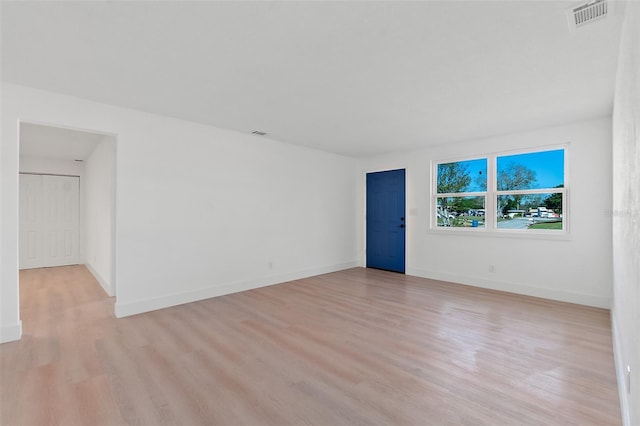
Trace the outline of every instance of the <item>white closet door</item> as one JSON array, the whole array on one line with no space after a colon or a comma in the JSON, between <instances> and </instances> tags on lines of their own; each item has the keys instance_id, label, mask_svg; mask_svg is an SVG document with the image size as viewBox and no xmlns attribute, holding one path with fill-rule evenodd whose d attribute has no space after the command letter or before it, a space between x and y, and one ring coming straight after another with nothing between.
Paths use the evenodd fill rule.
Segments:
<instances>
[{"instance_id":1,"label":"white closet door","mask_svg":"<svg viewBox=\"0 0 640 426\"><path fill-rule=\"evenodd\" d=\"M39 175L21 175L20 179L21 183L20 238L20 269L79 264L79 177Z\"/></svg>"},{"instance_id":2,"label":"white closet door","mask_svg":"<svg viewBox=\"0 0 640 426\"><path fill-rule=\"evenodd\" d=\"M19 241L19 265L20 269L36 268L44 266L44 234L43 230L44 216L42 189L42 175L36 175L20 174L20 218Z\"/></svg>"},{"instance_id":3,"label":"white closet door","mask_svg":"<svg viewBox=\"0 0 640 426\"><path fill-rule=\"evenodd\" d=\"M45 241L47 245L45 250L44 267L77 264L79 260L79 177L53 176L44 175L43 180L43 193L45 209Z\"/></svg>"}]
</instances>

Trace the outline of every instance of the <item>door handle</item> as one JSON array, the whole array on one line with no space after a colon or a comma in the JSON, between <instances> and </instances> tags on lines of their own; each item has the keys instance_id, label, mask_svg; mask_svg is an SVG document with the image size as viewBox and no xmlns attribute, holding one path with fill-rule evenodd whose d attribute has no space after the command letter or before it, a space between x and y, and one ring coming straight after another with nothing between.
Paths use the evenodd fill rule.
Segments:
<instances>
[{"instance_id":1,"label":"door handle","mask_svg":"<svg viewBox=\"0 0 640 426\"><path fill-rule=\"evenodd\" d=\"M400 227L403 228L406 226L403 224L401 224Z\"/></svg>"}]
</instances>

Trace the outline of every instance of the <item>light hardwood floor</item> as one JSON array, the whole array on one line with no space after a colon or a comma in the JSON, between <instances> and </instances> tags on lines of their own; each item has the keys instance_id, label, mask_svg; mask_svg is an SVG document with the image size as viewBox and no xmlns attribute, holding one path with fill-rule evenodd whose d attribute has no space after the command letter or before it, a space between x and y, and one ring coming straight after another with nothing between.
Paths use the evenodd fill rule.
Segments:
<instances>
[{"instance_id":1,"label":"light hardwood floor","mask_svg":"<svg viewBox=\"0 0 640 426\"><path fill-rule=\"evenodd\" d=\"M354 425L442 425L446 424L487 425L621 425L608 311L359 268L207 300L122 319L113 317L113 303L83 266L28 270L20 272L23 339L0 346L1 372L1 425L160 425L171 424L196 425Z\"/></svg>"}]
</instances>

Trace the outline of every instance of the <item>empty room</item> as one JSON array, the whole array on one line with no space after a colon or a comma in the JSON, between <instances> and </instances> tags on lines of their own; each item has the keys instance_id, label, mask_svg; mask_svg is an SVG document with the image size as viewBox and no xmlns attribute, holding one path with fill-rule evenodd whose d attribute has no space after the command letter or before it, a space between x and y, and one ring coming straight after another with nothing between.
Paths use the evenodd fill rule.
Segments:
<instances>
[{"instance_id":1,"label":"empty room","mask_svg":"<svg viewBox=\"0 0 640 426\"><path fill-rule=\"evenodd\" d=\"M0 211L0 424L5 425L625 425L640 425L640 1L50 1L0 1L1 80Z\"/></svg>"}]
</instances>

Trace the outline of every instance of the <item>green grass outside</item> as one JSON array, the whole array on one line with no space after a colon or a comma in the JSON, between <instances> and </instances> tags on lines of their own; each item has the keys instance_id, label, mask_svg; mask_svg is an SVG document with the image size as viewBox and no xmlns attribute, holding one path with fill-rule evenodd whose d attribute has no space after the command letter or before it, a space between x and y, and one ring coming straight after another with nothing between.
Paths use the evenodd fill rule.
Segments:
<instances>
[{"instance_id":1,"label":"green grass outside","mask_svg":"<svg viewBox=\"0 0 640 426\"><path fill-rule=\"evenodd\" d=\"M528 229L544 229L561 230L563 229L563 225L562 221L557 221L559 222L545 222L533 224L528 227Z\"/></svg>"}]
</instances>

